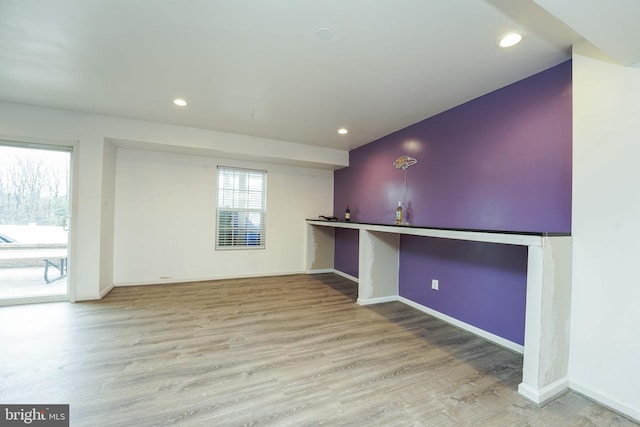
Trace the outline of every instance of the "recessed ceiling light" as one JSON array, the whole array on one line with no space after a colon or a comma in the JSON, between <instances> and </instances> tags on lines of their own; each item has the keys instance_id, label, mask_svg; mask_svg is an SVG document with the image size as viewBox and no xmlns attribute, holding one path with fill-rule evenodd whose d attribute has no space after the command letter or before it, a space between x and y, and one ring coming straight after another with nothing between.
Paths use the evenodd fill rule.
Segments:
<instances>
[{"instance_id":1,"label":"recessed ceiling light","mask_svg":"<svg viewBox=\"0 0 640 427\"><path fill-rule=\"evenodd\" d=\"M175 105L180 106L187 106L187 102L183 99L178 98L173 101Z\"/></svg>"},{"instance_id":2,"label":"recessed ceiling light","mask_svg":"<svg viewBox=\"0 0 640 427\"><path fill-rule=\"evenodd\" d=\"M501 37L498 42L498 44L501 48L505 48L514 46L521 42L523 37L521 33L515 32L509 32Z\"/></svg>"},{"instance_id":3,"label":"recessed ceiling light","mask_svg":"<svg viewBox=\"0 0 640 427\"><path fill-rule=\"evenodd\" d=\"M349 133L347 132L349 131L345 128L339 128L337 132L342 135Z\"/></svg>"}]
</instances>

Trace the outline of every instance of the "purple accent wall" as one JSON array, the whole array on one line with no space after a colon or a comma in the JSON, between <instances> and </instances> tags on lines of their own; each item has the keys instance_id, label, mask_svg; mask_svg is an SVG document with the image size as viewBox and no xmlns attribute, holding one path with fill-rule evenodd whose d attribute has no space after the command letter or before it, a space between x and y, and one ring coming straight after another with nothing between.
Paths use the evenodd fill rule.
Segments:
<instances>
[{"instance_id":1,"label":"purple accent wall","mask_svg":"<svg viewBox=\"0 0 640 427\"><path fill-rule=\"evenodd\" d=\"M359 251L358 253L359 235L359 230L335 228L335 243L334 264L334 268L342 272L358 278Z\"/></svg>"},{"instance_id":2,"label":"purple accent wall","mask_svg":"<svg viewBox=\"0 0 640 427\"><path fill-rule=\"evenodd\" d=\"M527 247L477 242L471 242L410 236L402 236L399 279L400 295L408 299L524 346L524 334L526 291ZM431 290L431 279L439 279L439 291Z\"/></svg>"},{"instance_id":3,"label":"purple accent wall","mask_svg":"<svg viewBox=\"0 0 640 427\"><path fill-rule=\"evenodd\" d=\"M341 217L345 206L349 203L353 222L393 223L397 201L402 200L411 223L422 226L520 231L571 232L571 145L572 141L571 62L566 62L555 67L415 124L350 152L350 167L335 171L334 215ZM404 197L404 171L393 168L393 161L402 154L416 158L419 162L406 171L407 185Z\"/></svg>"},{"instance_id":4,"label":"purple accent wall","mask_svg":"<svg viewBox=\"0 0 640 427\"><path fill-rule=\"evenodd\" d=\"M334 172L334 215L342 217L344 206L350 205L352 222L393 223L397 202L402 199L409 222L417 226L532 232L571 232L571 174L572 124L571 61L559 65L408 127L350 152L350 166ZM400 295L438 311L517 343L523 344L527 249L523 247L403 236L400 242ZM357 269L357 237L343 235L336 243L336 254L341 253L340 271ZM402 154L414 157L419 162L406 171L407 186L404 171L393 168L393 161ZM431 291L430 283L433 278L441 280L441 291Z\"/></svg>"}]
</instances>

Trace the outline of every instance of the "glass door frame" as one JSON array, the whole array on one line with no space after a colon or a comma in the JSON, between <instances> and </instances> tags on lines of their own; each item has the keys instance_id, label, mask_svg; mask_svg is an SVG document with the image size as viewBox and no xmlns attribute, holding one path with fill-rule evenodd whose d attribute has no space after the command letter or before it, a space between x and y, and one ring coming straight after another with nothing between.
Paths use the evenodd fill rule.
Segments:
<instances>
[{"instance_id":1,"label":"glass door frame","mask_svg":"<svg viewBox=\"0 0 640 427\"><path fill-rule=\"evenodd\" d=\"M78 175L79 152L79 141L38 138L19 137L0 134L0 145L20 148L59 151L67 151L70 155L68 192L69 204L69 230L67 246L67 294L63 296L49 296L35 297L13 298L5 299L0 301L0 306L15 305L29 303L37 303L63 301L76 302L75 262L77 249L76 244L77 229L78 191L77 179Z\"/></svg>"}]
</instances>

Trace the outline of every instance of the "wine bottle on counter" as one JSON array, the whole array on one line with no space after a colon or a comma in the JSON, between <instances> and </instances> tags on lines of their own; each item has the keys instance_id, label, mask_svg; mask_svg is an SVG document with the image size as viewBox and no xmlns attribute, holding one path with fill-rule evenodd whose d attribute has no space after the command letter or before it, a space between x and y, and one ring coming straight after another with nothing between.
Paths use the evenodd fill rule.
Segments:
<instances>
[{"instance_id":1,"label":"wine bottle on counter","mask_svg":"<svg viewBox=\"0 0 640 427\"><path fill-rule=\"evenodd\" d=\"M349 205L347 205L345 212L344 218L346 222L349 222L351 219L351 215Z\"/></svg>"},{"instance_id":2,"label":"wine bottle on counter","mask_svg":"<svg viewBox=\"0 0 640 427\"><path fill-rule=\"evenodd\" d=\"M396 210L395 224L402 224L403 218L403 210L401 205L401 201L399 201L398 204L398 206Z\"/></svg>"}]
</instances>

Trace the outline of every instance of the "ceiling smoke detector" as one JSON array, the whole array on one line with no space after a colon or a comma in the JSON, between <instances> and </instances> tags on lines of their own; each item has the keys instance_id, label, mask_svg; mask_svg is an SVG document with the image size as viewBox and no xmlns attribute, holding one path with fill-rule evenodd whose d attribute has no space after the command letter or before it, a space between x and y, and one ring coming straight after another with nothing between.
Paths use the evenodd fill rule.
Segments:
<instances>
[{"instance_id":1,"label":"ceiling smoke detector","mask_svg":"<svg viewBox=\"0 0 640 427\"><path fill-rule=\"evenodd\" d=\"M323 27L316 30L316 37L321 40L327 40L333 37L334 33L331 29L326 27Z\"/></svg>"}]
</instances>

